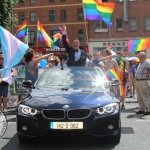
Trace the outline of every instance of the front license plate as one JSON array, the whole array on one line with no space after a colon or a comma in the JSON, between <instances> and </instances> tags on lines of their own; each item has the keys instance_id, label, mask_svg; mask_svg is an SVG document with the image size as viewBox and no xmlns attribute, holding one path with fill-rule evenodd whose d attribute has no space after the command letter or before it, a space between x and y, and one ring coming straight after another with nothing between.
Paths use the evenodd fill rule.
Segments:
<instances>
[{"instance_id":1,"label":"front license plate","mask_svg":"<svg viewBox=\"0 0 150 150\"><path fill-rule=\"evenodd\" d=\"M50 122L50 129L83 129L83 122Z\"/></svg>"}]
</instances>

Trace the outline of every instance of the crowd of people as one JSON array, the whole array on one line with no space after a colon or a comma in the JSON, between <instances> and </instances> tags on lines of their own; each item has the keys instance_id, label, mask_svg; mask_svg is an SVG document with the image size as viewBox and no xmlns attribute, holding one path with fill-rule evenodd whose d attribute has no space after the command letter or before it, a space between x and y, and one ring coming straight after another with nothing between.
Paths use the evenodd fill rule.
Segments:
<instances>
[{"instance_id":1,"label":"crowd of people","mask_svg":"<svg viewBox=\"0 0 150 150\"><path fill-rule=\"evenodd\" d=\"M121 109L125 109L125 97L128 96L128 93L130 94L129 96L135 98L135 92L137 95L137 100L139 104L139 109L136 113L146 114L150 114L150 87L148 83L148 80L150 76L150 63L146 61L146 56L144 52L140 52L137 57L136 57L132 60L130 60L126 59L126 58L121 50L118 50L116 54L113 54L111 50L107 48L105 49L101 52L98 51L94 53L93 57L85 52L80 48L80 43L78 39L77 38L73 39L72 47L71 45L70 47L67 41L66 42L67 31L66 26L63 26L62 41L67 53L67 55L62 55L59 57L55 56L51 53L46 55L40 56L38 55L30 48L24 56L20 63L15 66L24 65L25 67L25 80L31 80L33 86L38 77L38 68L39 70L38 63L43 59L47 61L47 64L44 69L60 67L80 66L91 67L96 67L94 66L101 68L106 74L110 69L114 68L118 75L120 79L120 81L124 88L124 93L123 95L119 97L121 102ZM3 101L3 106L5 112L7 107L7 102L8 84L3 81L0 80L0 108L2 111L2 107L1 105ZM3 56L4 55L0 54L0 71L3 67Z\"/></svg>"}]
</instances>

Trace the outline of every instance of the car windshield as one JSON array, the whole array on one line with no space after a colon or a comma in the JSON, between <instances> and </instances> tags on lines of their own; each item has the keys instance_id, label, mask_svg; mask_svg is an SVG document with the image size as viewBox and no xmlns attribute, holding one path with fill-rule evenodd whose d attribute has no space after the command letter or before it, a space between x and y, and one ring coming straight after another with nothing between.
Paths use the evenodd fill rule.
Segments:
<instances>
[{"instance_id":1,"label":"car windshield","mask_svg":"<svg viewBox=\"0 0 150 150\"><path fill-rule=\"evenodd\" d=\"M106 79L103 73L97 68L75 67L71 67L73 68L64 68L62 71L60 68L56 68L47 70L43 73L39 79L36 84L36 86L41 87L58 86L84 86L91 87L103 85L106 80Z\"/></svg>"}]
</instances>

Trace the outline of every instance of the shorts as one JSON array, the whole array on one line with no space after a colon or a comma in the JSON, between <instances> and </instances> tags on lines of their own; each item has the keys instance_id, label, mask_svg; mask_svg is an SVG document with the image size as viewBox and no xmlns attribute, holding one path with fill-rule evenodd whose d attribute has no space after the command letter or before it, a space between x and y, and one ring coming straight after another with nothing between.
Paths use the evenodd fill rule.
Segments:
<instances>
[{"instance_id":1,"label":"shorts","mask_svg":"<svg viewBox=\"0 0 150 150\"><path fill-rule=\"evenodd\" d=\"M134 86L136 86L136 79L134 77L133 82Z\"/></svg>"},{"instance_id":2,"label":"shorts","mask_svg":"<svg viewBox=\"0 0 150 150\"><path fill-rule=\"evenodd\" d=\"M8 93L8 85L0 84L0 96L7 97Z\"/></svg>"}]
</instances>

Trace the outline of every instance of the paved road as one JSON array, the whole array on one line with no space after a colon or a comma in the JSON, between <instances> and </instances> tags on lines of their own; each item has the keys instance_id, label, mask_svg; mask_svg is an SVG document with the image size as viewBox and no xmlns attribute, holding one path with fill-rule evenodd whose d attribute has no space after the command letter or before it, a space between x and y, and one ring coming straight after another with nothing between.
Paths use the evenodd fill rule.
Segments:
<instances>
[{"instance_id":1,"label":"paved road","mask_svg":"<svg viewBox=\"0 0 150 150\"><path fill-rule=\"evenodd\" d=\"M137 114L133 112L138 109L138 105L136 101L136 99L128 98L127 99L125 106L126 104L126 110L122 111L121 115L122 125L122 137L120 143L114 143L110 141L105 141L102 139L90 139L66 140L48 140L32 142L27 144L20 144L17 138L16 131L16 126L15 109L11 109L7 114L8 124L8 128L5 134L0 140L0 149L5 150L49 150L47 149L54 150L149 150L150 148L150 115L145 116Z\"/></svg>"}]
</instances>

